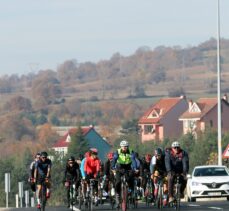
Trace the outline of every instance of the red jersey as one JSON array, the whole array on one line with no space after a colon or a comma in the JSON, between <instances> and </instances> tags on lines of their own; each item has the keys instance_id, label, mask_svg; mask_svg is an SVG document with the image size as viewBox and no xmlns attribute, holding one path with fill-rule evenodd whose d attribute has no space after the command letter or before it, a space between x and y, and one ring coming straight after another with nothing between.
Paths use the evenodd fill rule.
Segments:
<instances>
[{"instance_id":1,"label":"red jersey","mask_svg":"<svg viewBox=\"0 0 229 211\"><path fill-rule=\"evenodd\" d=\"M90 157L87 157L86 161L85 159L84 170L86 174L87 175L93 175L95 178L96 176L100 170L101 168L100 160L97 158L93 159L90 155Z\"/></svg>"}]
</instances>

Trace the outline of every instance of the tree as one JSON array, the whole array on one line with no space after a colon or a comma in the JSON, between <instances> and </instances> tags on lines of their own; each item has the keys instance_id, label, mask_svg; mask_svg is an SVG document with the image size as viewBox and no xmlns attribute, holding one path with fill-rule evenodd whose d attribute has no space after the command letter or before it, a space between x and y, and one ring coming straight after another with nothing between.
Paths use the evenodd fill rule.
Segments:
<instances>
[{"instance_id":1,"label":"tree","mask_svg":"<svg viewBox=\"0 0 229 211\"><path fill-rule=\"evenodd\" d=\"M84 154L89 150L89 146L86 139L85 138L83 134L82 128L79 126L77 129L77 131L71 135L71 141L68 148L68 155L66 156L74 156L76 158L83 154Z\"/></svg>"}]
</instances>

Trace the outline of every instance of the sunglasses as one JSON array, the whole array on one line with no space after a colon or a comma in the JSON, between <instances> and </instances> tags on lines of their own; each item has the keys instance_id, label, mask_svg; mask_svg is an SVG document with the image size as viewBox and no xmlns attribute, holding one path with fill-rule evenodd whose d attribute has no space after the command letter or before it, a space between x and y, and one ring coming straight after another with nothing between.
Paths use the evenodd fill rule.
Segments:
<instances>
[{"instance_id":1,"label":"sunglasses","mask_svg":"<svg viewBox=\"0 0 229 211\"><path fill-rule=\"evenodd\" d=\"M41 157L42 159L46 159L48 157Z\"/></svg>"},{"instance_id":2,"label":"sunglasses","mask_svg":"<svg viewBox=\"0 0 229 211\"><path fill-rule=\"evenodd\" d=\"M69 162L69 164L73 164L73 162Z\"/></svg>"},{"instance_id":3,"label":"sunglasses","mask_svg":"<svg viewBox=\"0 0 229 211\"><path fill-rule=\"evenodd\" d=\"M181 147L172 147L175 149L179 149Z\"/></svg>"}]
</instances>

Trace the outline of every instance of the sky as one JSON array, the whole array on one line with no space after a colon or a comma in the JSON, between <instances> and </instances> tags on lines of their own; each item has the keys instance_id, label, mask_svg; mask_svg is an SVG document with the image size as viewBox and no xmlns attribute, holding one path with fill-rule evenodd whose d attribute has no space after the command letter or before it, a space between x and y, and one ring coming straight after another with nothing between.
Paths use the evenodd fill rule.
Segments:
<instances>
[{"instance_id":1,"label":"sky","mask_svg":"<svg viewBox=\"0 0 229 211\"><path fill-rule=\"evenodd\" d=\"M124 56L132 55L140 47L147 46L153 49L161 45L170 47L177 46L185 47L196 46L208 40L213 37L217 38L217 4L218 0L0 0L0 76L6 75L16 74L20 75L47 69L57 70L58 65L62 64L64 61L73 59L80 63L89 61L94 62L111 59L112 55L118 52ZM229 0L220 0L220 34L221 38L229 39Z\"/></svg>"}]
</instances>

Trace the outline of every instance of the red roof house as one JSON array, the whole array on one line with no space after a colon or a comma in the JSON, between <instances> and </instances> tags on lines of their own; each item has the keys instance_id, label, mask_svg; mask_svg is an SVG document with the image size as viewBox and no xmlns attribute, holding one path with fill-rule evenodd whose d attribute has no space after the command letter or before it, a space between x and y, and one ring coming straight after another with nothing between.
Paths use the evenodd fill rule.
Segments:
<instances>
[{"instance_id":1,"label":"red roof house","mask_svg":"<svg viewBox=\"0 0 229 211\"><path fill-rule=\"evenodd\" d=\"M185 96L180 96L182 97L171 98L167 98L161 99L149 108L138 121L138 126L140 127L140 131L141 141L144 142L154 140L162 140L167 137L179 137L182 133L182 125L179 121L179 117L183 112L187 110L188 106L188 103Z\"/></svg>"},{"instance_id":2,"label":"red roof house","mask_svg":"<svg viewBox=\"0 0 229 211\"><path fill-rule=\"evenodd\" d=\"M205 131L206 127L211 128L217 129L218 125L218 120L217 116L218 110L218 102L217 98L201 98L196 102L189 101L189 108L180 116L179 120L183 122L183 134L187 134L189 132L193 133L196 137L198 131ZM221 99L221 110L222 116L221 114L222 126L222 131L228 131L229 129L229 105L226 94L225 96L224 94L222 101Z\"/></svg>"}]
</instances>

